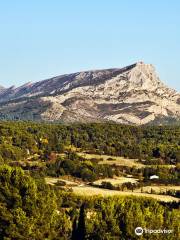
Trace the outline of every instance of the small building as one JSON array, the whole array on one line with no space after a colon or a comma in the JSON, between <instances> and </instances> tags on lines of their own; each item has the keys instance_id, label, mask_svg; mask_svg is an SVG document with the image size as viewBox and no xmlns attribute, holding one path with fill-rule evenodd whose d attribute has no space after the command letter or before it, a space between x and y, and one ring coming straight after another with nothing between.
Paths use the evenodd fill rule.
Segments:
<instances>
[{"instance_id":1,"label":"small building","mask_svg":"<svg viewBox=\"0 0 180 240\"><path fill-rule=\"evenodd\" d=\"M159 179L159 176L155 175L151 175L153 176L150 176L150 180L157 179Z\"/></svg>"}]
</instances>

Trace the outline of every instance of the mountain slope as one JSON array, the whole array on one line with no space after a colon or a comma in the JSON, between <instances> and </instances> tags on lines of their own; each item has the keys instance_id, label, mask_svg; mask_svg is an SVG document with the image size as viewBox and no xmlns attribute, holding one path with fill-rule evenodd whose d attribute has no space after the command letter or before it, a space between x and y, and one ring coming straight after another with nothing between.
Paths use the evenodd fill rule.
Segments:
<instances>
[{"instance_id":1,"label":"mountain slope","mask_svg":"<svg viewBox=\"0 0 180 240\"><path fill-rule=\"evenodd\" d=\"M164 85L160 80L157 75L154 68L151 64L146 64L139 62L124 68L118 69L111 69L81 72L59 76L46 80L35 83L28 83L18 88L13 87L6 89L0 87L0 119L7 119L43 120L45 121L84 122L113 121L118 123L137 124L146 124L152 122L158 122L180 119L180 94Z\"/></svg>"}]
</instances>

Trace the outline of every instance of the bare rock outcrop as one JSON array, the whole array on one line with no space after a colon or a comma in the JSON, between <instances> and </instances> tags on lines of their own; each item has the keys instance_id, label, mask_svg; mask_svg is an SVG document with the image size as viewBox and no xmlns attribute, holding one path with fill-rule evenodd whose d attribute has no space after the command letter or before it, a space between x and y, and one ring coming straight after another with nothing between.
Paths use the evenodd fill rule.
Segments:
<instances>
[{"instance_id":1,"label":"bare rock outcrop","mask_svg":"<svg viewBox=\"0 0 180 240\"><path fill-rule=\"evenodd\" d=\"M154 122L160 123L164 121L179 121L180 117L180 94L164 85L160 80L153 65L140 62L121 68L80 72L76 73L59 76L35 83L28 83L18 88L13 87L6 89L0 88L0 119L18 119L39 120L52 121L75 122L93 122L112 121L117 123L136 124L136 125Z\"/></svg>"}]
</instances>

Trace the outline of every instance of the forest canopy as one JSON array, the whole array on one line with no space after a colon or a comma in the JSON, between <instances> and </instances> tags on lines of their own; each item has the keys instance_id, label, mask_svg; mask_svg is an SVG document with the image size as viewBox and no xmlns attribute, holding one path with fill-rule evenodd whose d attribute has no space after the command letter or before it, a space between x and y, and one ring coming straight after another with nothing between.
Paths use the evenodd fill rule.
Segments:
<instances>
[{"instance_id":1,"label":"forest canopy","mask_svg":"<svg viewBox=\"0 0 180 240\"><path fill-rule=\"evenodd\" d=\"M29 152L30 154L55 151L62 152L66 146L72 146L100 154L104 154L121 156L131 158L145 159L149 160L154 159L160 159L165 163L175 163L180 162L180 126L132 126L104 123L76 124L68 125L25 122L0 122L0 161L16 160L25 158Z\"/></svg>"}]
</instances>

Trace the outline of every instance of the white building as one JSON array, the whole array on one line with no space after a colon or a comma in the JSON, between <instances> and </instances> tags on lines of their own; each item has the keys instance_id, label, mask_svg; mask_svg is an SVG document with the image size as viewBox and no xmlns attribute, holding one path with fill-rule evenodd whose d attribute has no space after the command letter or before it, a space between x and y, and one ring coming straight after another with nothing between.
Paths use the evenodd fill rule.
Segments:
<instances>
[{"instance_id":1,"label":"white building","mask_svg":"<svg viewBox=\"0 0 180 240\"><path fill-rule=\"evenodd\" d=\"M154 175L150 176L151 181L153 179L159 179L159 176L155 175Z\"/></svg>"}]
</instances>

